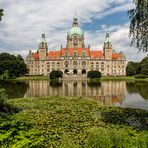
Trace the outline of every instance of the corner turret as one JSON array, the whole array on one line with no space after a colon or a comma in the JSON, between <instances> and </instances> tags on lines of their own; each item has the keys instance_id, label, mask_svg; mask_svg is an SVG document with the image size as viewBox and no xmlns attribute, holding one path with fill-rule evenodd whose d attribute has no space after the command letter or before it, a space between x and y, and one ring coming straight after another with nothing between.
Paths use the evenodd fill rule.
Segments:
<instances>
[{"instance_id":1,"label":"corner turret","mask_svg":"<svg viewBox=\"0 0 148 148\"><path fill-rule=\"evenodd\" d=\"M104 53L105 59L110 60L112 59L112 52L113 54L112 43L111 42L109 33L106 33L106 35L103 49Z\"/></svg>"}]
</instances>

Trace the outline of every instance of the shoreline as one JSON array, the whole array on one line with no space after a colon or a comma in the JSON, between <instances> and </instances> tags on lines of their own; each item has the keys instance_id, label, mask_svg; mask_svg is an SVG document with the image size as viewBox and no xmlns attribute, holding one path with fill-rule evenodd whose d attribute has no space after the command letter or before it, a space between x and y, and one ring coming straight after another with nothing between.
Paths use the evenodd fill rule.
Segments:
<instances>
[{"instance_id":1,"label":"shoreline","mask_svg":"<svg viewBox=\"0 0 148 148\"><path fill-rule=\"evenodd\" d=\"M144 81L148 82L148 78L142 79L138 79L132 76L120 76L122 77L118 76L111 76L113 77L108 76L104 76L100 78L98 78L90 79L94 82L97 81L95 82L102 81ZM18 81L25 80L23 81L32 80L52 80L48 77L50 76L22 76L24 77L19 77L15 79L7 79L10 80L14 81ZM90 78L86 79L89 80L89 79Z\"/></svg>"}]
</instances>

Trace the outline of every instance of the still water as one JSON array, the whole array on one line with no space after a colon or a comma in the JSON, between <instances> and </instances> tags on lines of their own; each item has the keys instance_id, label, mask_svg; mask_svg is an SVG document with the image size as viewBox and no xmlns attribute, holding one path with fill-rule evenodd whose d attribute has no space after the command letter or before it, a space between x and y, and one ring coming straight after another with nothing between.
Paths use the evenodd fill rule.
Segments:
<instances>
[{"instance_id":1,"label":"still water","mask_svg":"<svg viewBox=\"0 0 148 148\"><path fill-rule=\"evenodd\" d=\"M36 81L14 82L0 82L0 88L5 88L9 98L11 99L16 98L20 98L25 97L23 98L32 97L54 96L81 96L94 99L103 105L113 105L117 106L126 107L139 108L148 110L148 82L137 82L115 81L104 81L96 83L90 83L86 81L65 81L67 80L59 82L57 81Z\"/></svg>"}]
</instances>

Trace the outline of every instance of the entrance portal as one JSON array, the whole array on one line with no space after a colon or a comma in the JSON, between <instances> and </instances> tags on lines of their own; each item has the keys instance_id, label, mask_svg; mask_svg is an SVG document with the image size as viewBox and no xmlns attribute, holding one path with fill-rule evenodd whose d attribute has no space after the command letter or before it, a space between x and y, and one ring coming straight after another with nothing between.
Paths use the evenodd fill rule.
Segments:
<instances>
[{"instance_id":1,"label":"entrance portal","mask_svg":"<svg viewBox=\"0 0 148 148\"><path fill-rule=\"evenodd\" d=\"M66 69L64 73L67 74L68 74L69 70Z\"/></svg>"},{"instance_id":2,"label":"entrance portal","mask_svg":"<svg viewBox=\"0 0 148 148\"><path fill-rule=\"evenodd\" d=\"M73 74L76 75L77 74L77 70L75 70L77 69L73 70Z\"/></svg>"},{"instance_id":3,"label":"entrance portal","mask_svg":"<svg viewBox=\"0 0 148 148\"><path fill-rule=\"evenodd\" d=\"M82 74L86 74L86 70L84 68L82 71Z\"/></svg>"}]
</instances>

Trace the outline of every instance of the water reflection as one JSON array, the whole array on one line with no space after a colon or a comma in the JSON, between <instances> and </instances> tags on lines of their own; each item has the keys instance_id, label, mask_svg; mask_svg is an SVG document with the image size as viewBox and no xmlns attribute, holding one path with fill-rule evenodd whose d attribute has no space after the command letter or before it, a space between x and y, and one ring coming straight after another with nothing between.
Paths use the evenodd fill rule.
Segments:
<instances>
[{"instance_id":1,"label":"water reflection","mask_svg":"<svg viewBox=\"0 0 148 148\"><path fill-rule=\"evenodd\" d=\"M105 105L113 105L124 106L140 108L144 109L148 109L148 82L136 82L114 81L106 81L95 83L89 83L86 81L65 81L67 80L59 82L57 81L37 81L15 82L5 82L5 83L0 81L0 88L5 88L9 98L35 97L54 96L81 96L96 99L100 104Z\"/></svg>"},{"instance_id":2,"label":"water reflection","mask_svg":"<svg viewBox=\"0 0 148 148\"><path fill-rule=\"evenodd\" d=\"M32 97L51 96L80 96L92 98L98 101L103 104L107 105L118 104L122 104L125 98L126 83L123 81L113 82L115 81L109 81L98 83L89 83L86 81L64 81L57 83L59 82L49 81L29 81L29 88L26 94L26 97Z\"/></svg>"},{"instance_id":3,"label":"water reflection","mask_svg":"<svg viewBox=\"0 0 148 148\"><path fill-rule=\"evenodd\" d=\"M140 94L143 99L148 100L148 83L146 82L139 81L135 82L127 82L126 85L127 90L129 94L136 94L134 93Z\"/></svg>"},{"instance_id":4,"label":"water reflection","mask_svg":"<svg viewBox=\"0 0 148 148\"><path fill-rule=\"evenodd\" d=\"M24 97L24 96L26 93L29 86L27 83L21 82L14 82L16 81L6 82L0 81L0 88L4 88L5 89L9 99L10 97L11 99L16 98L20 98Z\"/></svg>"}]
</instances>

